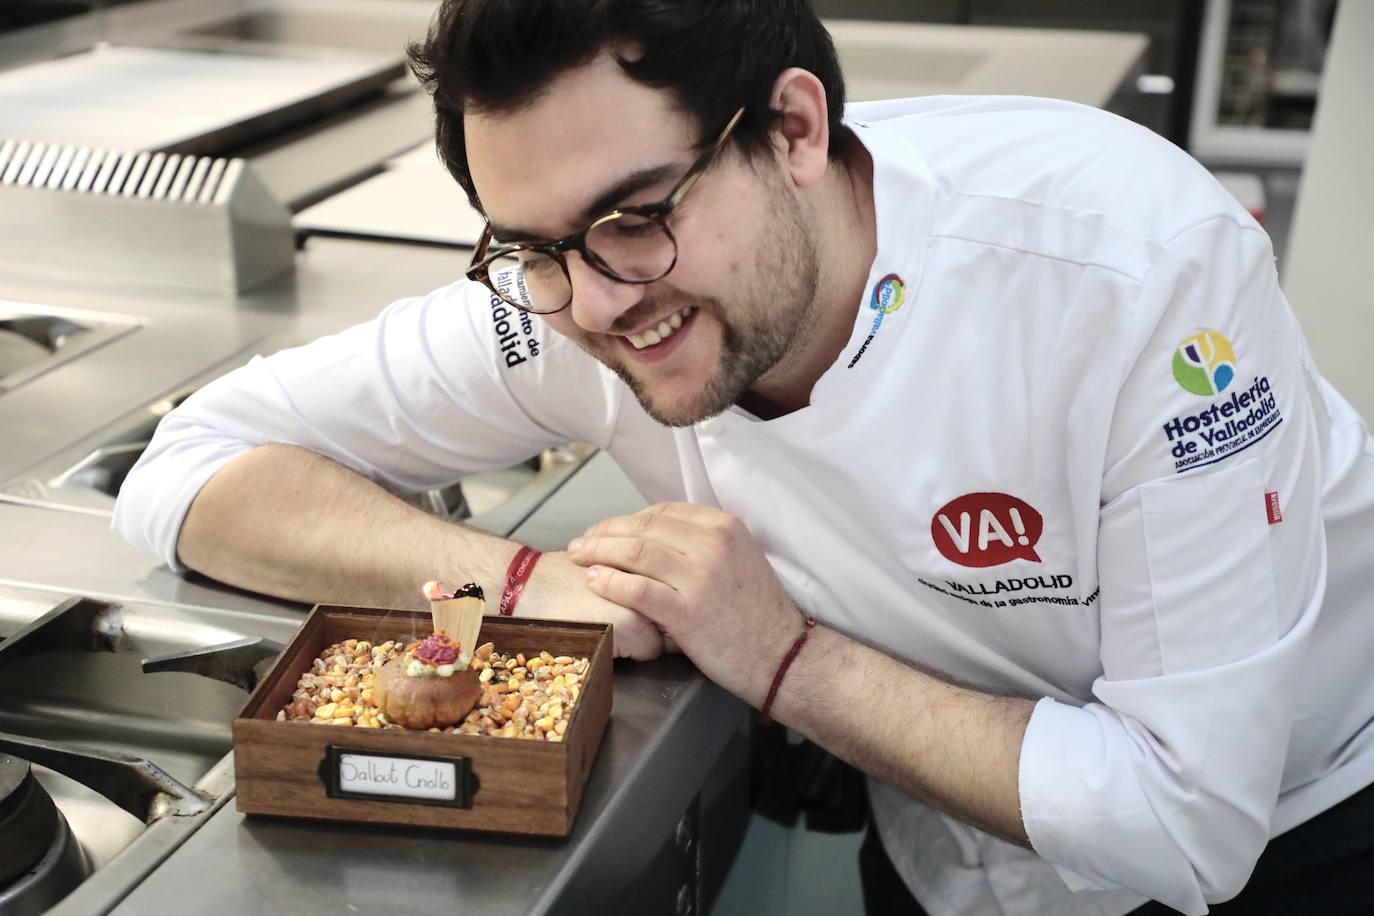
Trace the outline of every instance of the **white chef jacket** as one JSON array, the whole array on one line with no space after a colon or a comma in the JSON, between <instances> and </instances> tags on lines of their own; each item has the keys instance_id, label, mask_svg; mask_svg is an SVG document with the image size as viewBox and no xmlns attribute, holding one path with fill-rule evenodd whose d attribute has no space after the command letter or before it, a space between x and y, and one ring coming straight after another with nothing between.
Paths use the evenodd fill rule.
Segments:
<instances>
[{"instance_id":1,"label":"white chef jacket","mask_svg":"<svg viewBox=\"0 0 1374 916\"><path fill-rule=\"evenodd\" d=\"M519 315L467 281L391 305L374 322L253 362L208 386L167 417L119 496L113 526L175 567L177 530L197 491L231 457L264 442L310 447L398 492L437 487L571 440L606 448L648 499L715 504L745 521L798 605L828 626L973 685L1037 697L1019 764L1023 822L1038 856L952 821L879 784L872 787L877 824L899 872L930 913L1121 914L1152 896L1190 915L1238 892L1266 841L1374 781L1374 684L1365 658L1374 630L1374 447L1354 411L1318 375L1278 286L1268 237L1205 171L1167 142L1122 119L1070 103L1026 98L942 97L849 106L846 119L873 157L878 251L849 341L802 410L765 422L737 408L683 430L658 427L614 375L533 317Z\"/></svg>"}]
</instances>

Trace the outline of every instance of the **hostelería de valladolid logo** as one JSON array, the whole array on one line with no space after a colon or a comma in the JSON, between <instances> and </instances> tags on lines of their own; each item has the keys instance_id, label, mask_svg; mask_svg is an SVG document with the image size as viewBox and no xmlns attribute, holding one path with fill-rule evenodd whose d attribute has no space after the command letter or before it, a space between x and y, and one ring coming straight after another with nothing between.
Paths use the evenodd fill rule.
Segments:
<instances>
[{"instance_id":1,"label":"hosteler\u00eda de valladolid logo","mask_svg":"<svg viewBox=\"0 0 1374 916\"><path fill-rule=\"evenodd\" d=\"M905 302L905 287L900 277L895 274L888 274L875 284L870 301L869 307L876 312L869 334L862 345L848 364L847 368L852 368L859 361L879 330L885 317L897 311Z\"/></svg>"},{"instance_id":2,"label":"hosteler\u00eda de valladolid logo","mask_svg":"<svg viewBox=\"0 0 1374 916\"><path fill-rule=\"evenodd\" d=\"M1256 374L1245 389L1233 384L1239 374L1239 364L1231 341L1218 330L1204 329L1181 341L1173 353L1172 376L1184 390L1192 394L1213 399L1207 408L1172 418L1163 426L1177 473L1216 463L1258 442L1283 421L1268 376ZM1229 390L1229 397L1218 397Z\"/></svg>"},{"instance_id":3,"label":"hosteler\u00eda de valladolid logo","mask_svg":"<svg viewBox=\"0 0 1374 916\"><path fill-rule=\"evenodd\" d=\"M1181 343L1175 351L1172 368L1174 377L1185 390L1197 395L1210 396L1224 391L1234 378L1236 370L1235 356L1230 341L1219 332L1206 330L1192 336Z\"/></svg>"}]
</instances>

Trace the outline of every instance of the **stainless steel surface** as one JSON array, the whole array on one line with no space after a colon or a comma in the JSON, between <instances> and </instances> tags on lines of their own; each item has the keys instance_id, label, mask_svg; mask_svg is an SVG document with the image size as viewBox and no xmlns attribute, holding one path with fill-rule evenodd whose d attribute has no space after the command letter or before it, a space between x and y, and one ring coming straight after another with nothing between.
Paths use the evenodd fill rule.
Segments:
<instances>
[{"instance_id":1,"label":"stainless steel surface","mask_svg":"<svg viewBox=\"0 0 1374 916\"><path fill-rule=\"evenodd\" d=\"M48 144L170 153L216 153L242 144L248 139L379 88L403 73L398 53L384 56L220 42L201 47L137 46L103 43L58 58L0 72L0 135Z\"/></svg>"},{"instance_id":2,"label":"stainless steel surface","mask_svg":"<svg viewBox=\"0 0 1374 916\"><path fill-rule=\"evenodd\" d=\"M402 50L409 41L423 37L435 7L429 0L235 0L228 4L207 0L145 0L0 36L0 73L86 51L104 43L129 46L188 45L242 47L264 55L292 54L307 58L358 52L386 56L399 74ZM217 151L242 156L253 165L275 199L296 210L376 170L382 161L433 137L430 101L410 76L400 76L351 101L315 97L312 116L292 123L270 123L272 134L250 144ZM113 163L103 177L112 177Z\"/></svg>"},{"instance_id":3,"label":"stainless steel surface","mask_svg":"<svg viewBox=\"0 0 1374 916\"><path fill-rule=\"evenodd\" d=\"M0 395L124 334L137 330L141 321L129 317L49 309L39 310L29 306L0 301L0 334L25 341L30 345L26 357L22 362L0 363Z\"/></svg>"},{"instance_id":4,"label":"stainless steel surface","mask_svg":"<svg viewBox=\"0 0 1374 916\"><path fill-rule=\"evenodd\" d=\"M1019 94L1065 99L1104 108L1141 73L1149 39L1141 34L1079 30L949 26L932 24L827 20L846 78L847 97L853 101L896 98L930 94Z\"/></svg>"},{"instance_id":5,"label":"stainless steel surface","mask_svg":"<svg viewBox=\"0 0 1374 916\"><path fill-rule=\"evenodd\" d=\"M679 657L651 663L617 666L614 708L572 835L565 841L537 841L368 827L329 826L248 817L227 805L113 911L118 914L141 914L166 908L173 900L180 914L333 914L341 912L390 912L398 906L419 912L480 910L493 916L586 911L592 906L609 913L622 911L664 838L670 838L680 818L745 721L746 707L703 679Z\"/></svg>"},{"instance_id":6,"label":"stainless steel surface","mask_svg":"<svg viewBox=\"0 0 1374 916\"><path fill-rule=\"evenodd\" d=\"M274 196L294 211L303 208L378 171L380 162L422 142L432 142L434 130L430 97L418 91L414 81L407 78L394 82L386 91L332 117L275 135L269 140L238 151L251 164Z\"/></svg>"},{"instance_id":7,"label":"stainless steel surface","mask_svg":"<svg viewBox=\"0 0 1374 916\"><path fill-rule=\"evenodd\" d=\"M747 719L747 707L704 680L690 665L675 657L644 665L618 664L612 718L572 837L565 842L527 841L469 835L408 836L398 831L248 820L227 804L185 843L149 829L130 850L151 859L174 854L143 881L129 875L157 864L139 861L100 870L54 912L72 914L103 912L104 903L137 888L117 911L131 913L170 908L179 913L312 912L385 906L394 887L407 887L409 905L427 909L463 900L498 913L546 912L582 906L587 900L627 900L650 862L712 772L721 766L740 771L739 737ZM83 586L86 593L107 600L138 594L137 614L125 616L121 630L129 651L91 658L133 660L191 642L210 646L239 634L266 633L280 640L301 621L303 613L270 600L170 574L153 559L113 540L99 517L0 504L0 577L39 574ZM61 599L63 592L4 589L0 609L0 633L12 633ZM207 680L173 673L140 677L177 679L200 690L225 690L235 698L220 711L224 728L242 692ZM566 486L552 502L612 505ZM541 524L537 512L523 529L537 535ZM609 458L598 453L595 466L607 474ZM350 855L363 866L349 870ZM139 689L158 688L153 679Z\"/></svg>"},{"instance_id":8,"label":"stainless steel surface","mask_svg":"<svg viewBox=\"0 0 1374 916\"><path fill-rule=\"evenodd\" d=\"M145 674L175 671L191 673L233 685L250 693L268 672L284 648L284 644L262 637L246 637L241 639L209 647L167 654L142 661L141 668Z\"/></svg>"},{"instance_id":9,"label":"stainless steel surface","mask_svg":"<svg viewBox=\"0 0 1374 916\"><path fill-rule=\"evenodd\" d=\"M147 760L131 754L79 748L48 741L0 732L0 750L22 757L32 763L73 779L97 792L127 812L148 823L165 816L193 816L209 810L212 799L182 784L164 770Z\"/></svg>"},{"instance_id":10,"label":"stainless steel surface","mask_svg":"<svg viewBox=\"0 0 1374 916\"><path fill-rule=\"evenodd\" d=\"M157 403L193 374L222 362L266 336L263 324L241 315L174 310L151 319L25 305L13 307L34 314L59 315L75 322L97 327L101 321L113 329L120 320L137 333L113 334L68 354L59 349L52 364L14 389L0 393L0 428L5 430L4 448L0 450L0 488L18 496L42 497L42 491L3 486L29 468L136 408L136 414L148 410L140 402ZM248 358L241 354L231 360L235 365Z\"/></svg>"},{"instance_id":11,"label":"stainless steel surface","mask_svg":"<svg viewBox=\"0 0 1374 916\"><path fill-rule=\"evenodd\" d=\"M245 290L293 268L294 242L289 213L271 195L244 161L114 150L67 146L20 142L14 145L7 163L0 149L0 239L0 269L18 278L90 283L136 283L176 289ZM91 191L78 190L89 182Z\"/></svg>"},{"instance_id":12,"label":"stainless steel surface","mask_svg":"<svg viewBox=\"0 0 1374 916\"><path fill-rule=\"evenodd\" d=\"M434 5L422 2L371 3L342 0L328 3L289 2L243 9L244 3L225 10L220 18L177 30L182 34L238 41L304 47L341 48L389 55L398 60L407 42L421 37Z\"/></svg>"},{"instance_id":13,"label":"stainless steel surface","mask_svg":"<svg viewBox=\"0 0 1374 916\"><path fill-rule=\"evenodd\" d=\"M139 661L143 655L192 650L265 629L280 638L288 638L296 623L290 617L271 622L212 610L189 611L164 606L72 596L57 591L0 587L0 623L7 638L0 645L0 692L7 698L0 715L0 748L34 762L39 780L63 812L98 875L111 868L109 881L133 884L210 815L233 790L224 758L231 746L228 721L247 696L243 690L188 674L144 674Z\"/></svg>"},{"instance_id":14,"label":"stainless steel surface","mask_svg":"<svg viewBox=\"0 0 1374 916\"><path fill-rule=\"evenodd\" d=\"M471 206L465 193L439 161L431 138L417 147L388 161L380 174L366 179L296 214L292 222L298 231L311 234L412 241L421 243L473 247L485 227L485 218Z\"/></svg>"}]
</instances>

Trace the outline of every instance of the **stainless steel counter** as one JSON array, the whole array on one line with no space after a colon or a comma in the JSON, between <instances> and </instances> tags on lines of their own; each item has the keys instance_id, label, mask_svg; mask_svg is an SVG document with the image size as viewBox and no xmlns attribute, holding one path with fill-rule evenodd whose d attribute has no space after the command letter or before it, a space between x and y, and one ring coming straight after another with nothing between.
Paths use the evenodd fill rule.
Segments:
<instances>
[{"instance_id":1,"label":"stainless steel counter","mask_svg":"<svg viewBox=\"0 0 1374 916\"><path fill-rule=\"evenodd\" d=\"M702 791L731 796L722 809L736 811L741 827L748 803L737 777L747 770L746 708L675 656L644 665L618 664L612 715L572 836L563 842L247 820L228 803L119 903L120 913L344 912L397 907L428 911L455 903L502 914L581 909L593 898L616 909L646 899L639 879L667 851L675 857L672 886L651 891L696 900L699 868ZM459 276L461 251L332 239L311 239L298 254L295 274L241 297L177 294L141 289L34 288L0 284L0 299L132 316L141 328L87 355L81 373L56 370L0 397L0 408L27 419L22 434L7 439L0 459L8 470L38 463L55 449L93 443L148 398L165 396L196 369L231 365L257 352L299 343L370 317L392 300L438 287ZM0 501L0 584L113 600L233 611L249 627L258 619L264 631L303 619L305 608L231 589L197 577L181 578L110 533L106 515ZM632 510L639 499L604 454L587 463L582 483L565 487L515 533L522 540L546 547L560 545L599 515ZM126 891L115 861L82 885L53 912L69 915L106 912ZM735 778L733 785L710 787L723 773Z\"/></svg>"},{"instance_id":2,"label":"stainless steel counter","mask_svg":"<svg viewBox=\"0 0 1374 916\"><path fill-rule=\"evenodd\" d=\"M573 833L565 842L247 819L228 803L123 900L115 912L240 913L365 912L397 907L429 912L447 905L472 906L496 914L579 910L592 898L618 911L633 898L640 878L668 837L699 835L691 804L715 773L740 772L747 757L747 707L703 678L680 656L645 664L617 663L612 715ZM77 513L0 504L0 584L191 608L230 608L243 618L241 627L257 618L279 630L281 618L303 619L304 609L172 575L152 558L121 543L106 531L103 518ZM52 912L65 916L106 911L108 892L122 882L118 872L99 872ZM733 803L742 819L746 802L737 786ZM537 535L540 521L526 523ZM567 520L566 505L555 516Z\"/></svg>"},{"instance_id":3,"label":"stainless steel counter","mask_svg":"<svg viewBox=\"0 0 1374 916\"><path fill-rule=\"evenodd\" d=\"M247 818L227 805L113 911L129 915L172 910L180 914L301 913L479 911L495 915L586 911L593 906L617 913L624 909L664 838L672 834L719 757L742 754L743 707L737 700L700 678L681 657L673 657L646 664L617 664L613 711L572 836L565 841L517 839L369 827L331 826Z\"/></svg>"}]
</instances>

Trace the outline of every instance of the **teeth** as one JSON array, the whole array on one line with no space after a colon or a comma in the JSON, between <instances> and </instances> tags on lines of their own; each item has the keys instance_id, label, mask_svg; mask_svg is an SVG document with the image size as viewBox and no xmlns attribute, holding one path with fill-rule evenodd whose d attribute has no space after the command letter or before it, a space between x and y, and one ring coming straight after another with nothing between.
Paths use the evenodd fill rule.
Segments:
<instances>
[{"instance_id":1,"label":"teeth","mask_svg":"<svg viewBox=\"0 0 1374 916\"><path fill-rule=\"evenodd\" d=\"M639 335L629 335L628 339L632 346L638 350L655 345L672 335L695 310L695 307L688 306L673 314L663 321L656 328L648 330Z\"/></svg>"}]
</instances>

